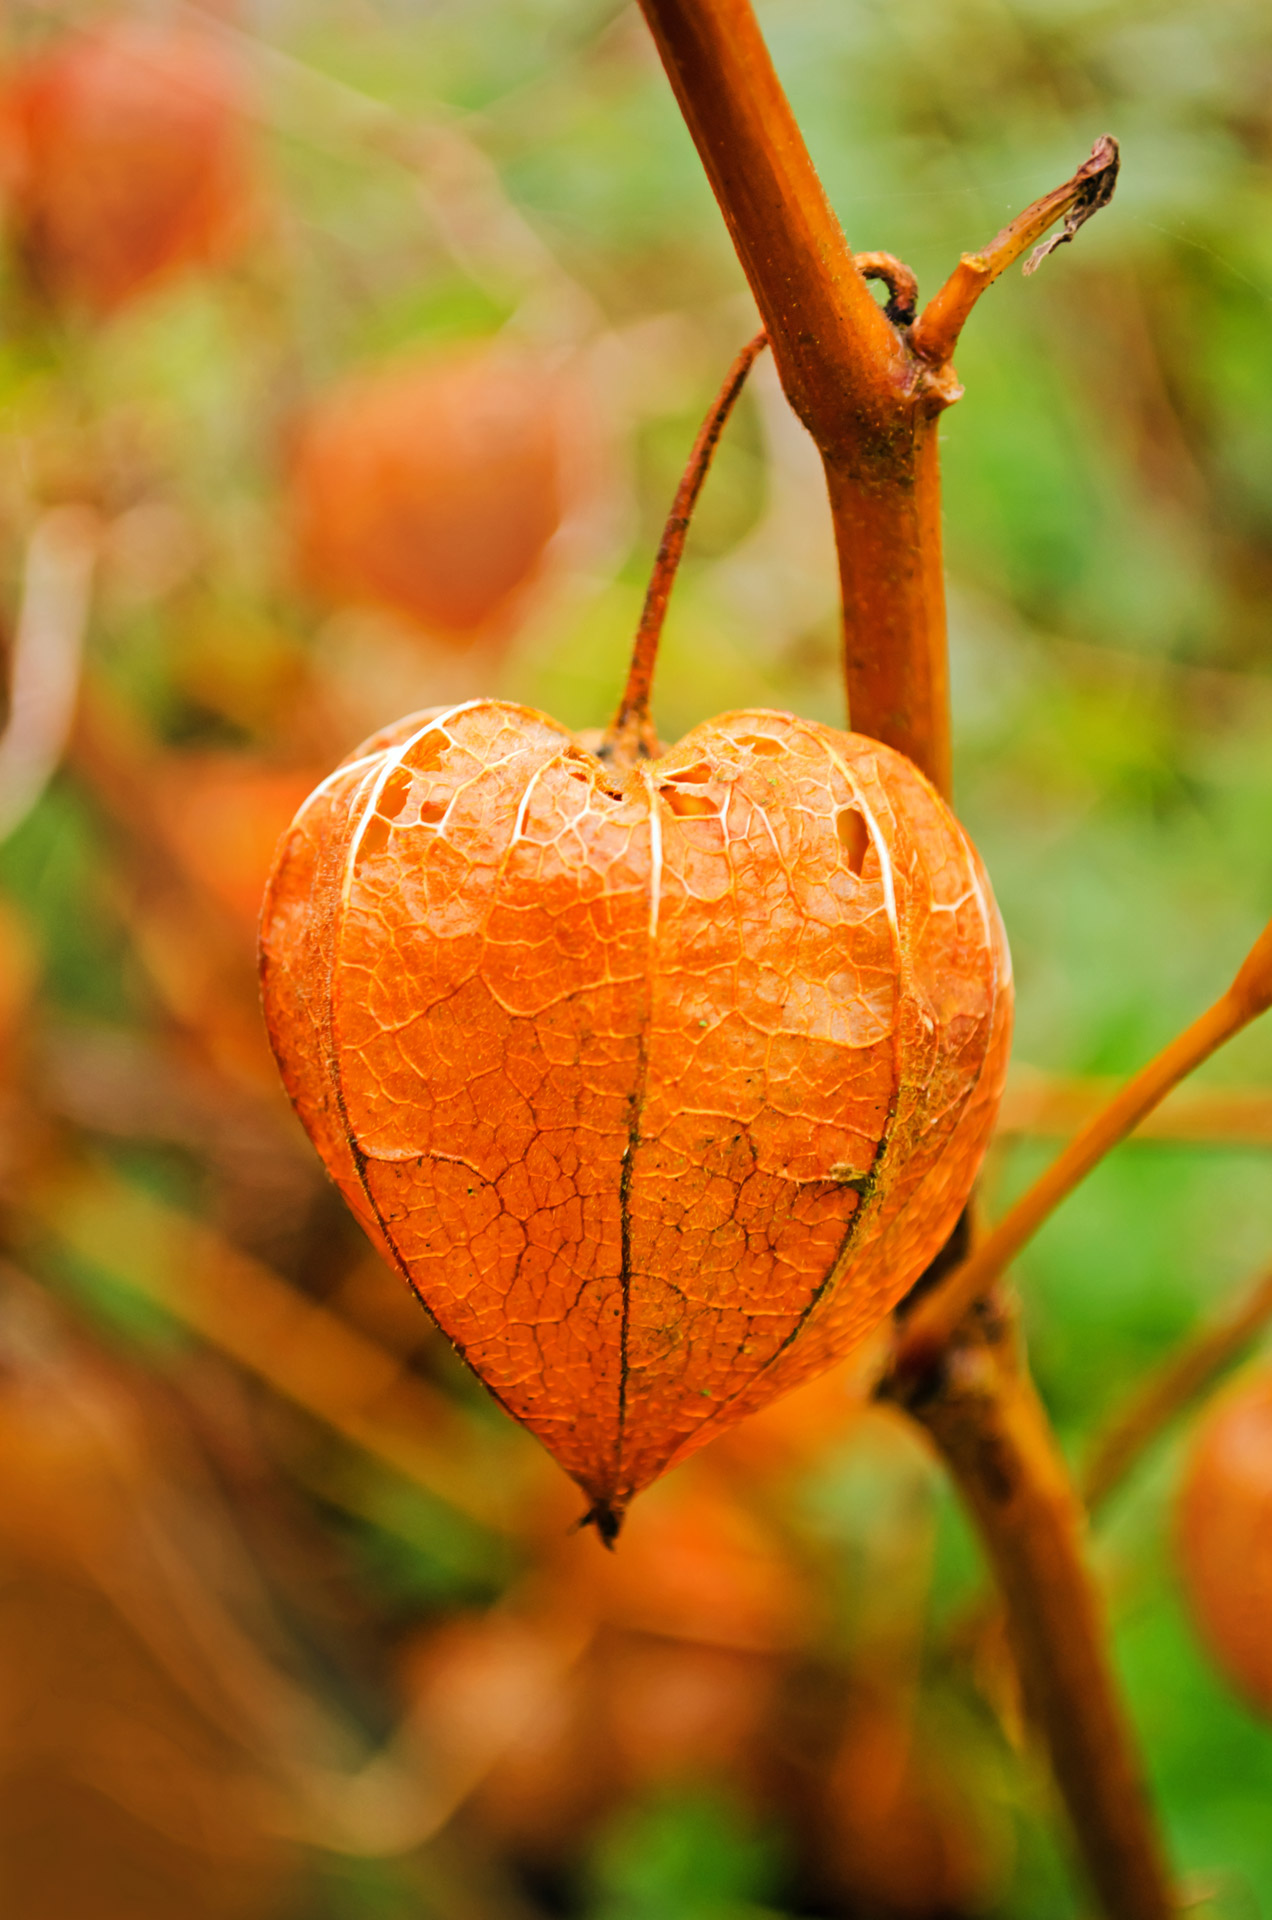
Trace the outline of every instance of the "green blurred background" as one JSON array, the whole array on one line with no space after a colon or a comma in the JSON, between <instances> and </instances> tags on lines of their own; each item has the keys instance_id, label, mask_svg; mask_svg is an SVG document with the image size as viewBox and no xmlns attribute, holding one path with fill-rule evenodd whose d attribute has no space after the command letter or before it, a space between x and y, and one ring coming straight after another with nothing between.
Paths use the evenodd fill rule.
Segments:
<instances>
[{"instance_id":1,"label":"green blurred background","mask_svg":"<svg viewBox=\"0 0 1272 1920\"><path fill-rule=\"evenodd\" d=\"M212 24L250 71L260 217L232 259L170 280L105 320L49 308L11 247L0 339L0 567L11 634L42 514L85 498L107 527L85 647L92 722L3 845L3 1407L17 1516L0 1522L0 1894L24 1920L242 1914L289 1920L741 1920L762 1915L998 1915L1047 1920L1088 1912L992 1645L963 1658L978 1558L948 1490L915 1442L852 1408L818 1440L689 1470L647 1500L678 1543L673 1574L641 1574L639 1537L601 1578L563 1537L573 1510L345 1226L253 1049L248 898L269 849L198 854L260 780L299 790L373 726L430 701L494 690L586 727L609 718L659 528L696 423L755 312L637 11L589 0L265 0ZM1272 15L1252 0L772 0L759 9L776 61L852 245L899 254L925 291L1112 130L1124 159L1114 205L1027 281L1013 271L983 301L956 356L967 397L942 421L959 808L989 865L1012 943L1020 998L1012 1095L984 1188L996 1210L1056 1147L1046 1098L1133 1068L1222 989L1272 902ZM454 650L304 590L289 556L288 453L303 409L350 369L497 335L576 371L588 422L586 523L552 587L504 644ZM1018 1271L1039 1385L1075 1458L1144 1371L1272 1258L1272 1031L1264 1023L1214 1061L1199 1084L1240 1095L1116 1154L1037 1239ZM666 739L723 706L779 705L841 723L833 563L816 459L764 368L729 429L695 524L659 667L655 711ZM1211 1668L1188 1623L1172 1563L1171 1509L1186 1426L1165 1436L1101 1522L1094 1548L1154 1792L1197 1911L1238 1920L1272 1912L1272 1733ZM299 1299L402 1369L401 1447L359 1444L360 1388L341 1397L342 1346L280 1386ZM15 4L4 24L10 66L86 24L87 12ZM730 1552L769 1582L742 1623L717 1628L741 1581ZM905 1775L899 1813L870 1811L884 1752ZM622 1731L640 1694L666 1702L658 1727ZM886 1643L896 1684L870 1685Z\"/></svg>"}]
</instances>

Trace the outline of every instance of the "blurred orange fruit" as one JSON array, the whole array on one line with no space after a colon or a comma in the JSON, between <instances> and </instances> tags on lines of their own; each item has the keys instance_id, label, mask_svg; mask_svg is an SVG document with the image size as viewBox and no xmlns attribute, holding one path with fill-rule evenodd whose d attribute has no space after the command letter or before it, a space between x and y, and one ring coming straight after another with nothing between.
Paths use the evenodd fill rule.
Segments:
<instances>
[{"instance_id":1,"label":"blurred orange fruit","mask_svg":"<svg viewBox=\"0 0 1272 1920\"><path fill-rule=\"evenodd\" d=\"M280 840L313 785L312 772L273 766L239 753L207 752L174 755L160 782L162 831L184 868L247 929L255 930L262 890Z\"/></svg>"},{"instance_id":2,"label":"blurred orange fruit","mask_svg":"<svg viewBox=\"0 0 1272 1920\"><path fill-rule=\"evenodd\" d=\"M746 1475L753 1486L758 1478L781 1478L803 1472L836 1447L872 1410L870 1391L874 1376L882 1368L893 1329L887 1321L842 1362L757 1411L737 1427L727 1430L711 1443L705 1457L713 1467Z\"/></svg>"},{"instance_id":3,"label":"blurred orange fruit","mask_svg":"<svg viewBox=\"0 0 1272 1920\"><path fill-rule=\"evenodd\" d=\"M253 206L252 169L244 122L245 80L231 56L204 31L135 21L119 21L65 38L29 63L11 85L6 105L12 216L18 247L36 284L52 298L101 313L112 311L181 268L222 258L240 237Z\"/></svg>"},{"instance_id":4,"label":"blurred orange fruit","mask_svg":"<svg viewBox=\"0 0 1272 1920\"><path fill-rule=\"evenodd\" d=\"M626 1631L750 1651L779 1652L800 1648L812 1631L814 1610L801 1575L766 1528L705 1473L683 1477L674 1489L641 1505L627 1522L622 1553L612 1558L590 1552L586 1537L567 1544L562 1560L570 1564L572 1591L590 1590L601 1618Z\"/></svg>"},{"instance_id":5,"label":"blurred orange fruit","mask_svg":"<svg viewBox=\"0 0 1272 1920\"><path fill-rule=\"evenodd\" d=\"M550 546L575 504L591 463L575 456L589 408L578 383L545 360L480 345L351 377L315 406L300 433L292 470L293 522L300 573L309 587L334 603L376 607L457 650L510 634L551 568Z\"/></svg>"},{"instance_id":6,"label":"blurred orange fruit","mask_svg":"<svg viewBox=\"0 0 1272 1920\"><path fill-rule=\"evenodd\" d=\"M958 1786L949 1764L917 1727L899 1699L883 1696L853 1701L838 1749L827 1771L818 1809L821 1868L832 1887L853 1900L853 1911L892 1917L984 1912L1003 1869L998 1852Z\"/></svg>"},{"instance_id":7,"label":"blurred orange fruit","mask_svg":"<svg viewBox=\"0 0 1272 1920\"><path fill-rule=\"evenodd\" d=\"M509 1607L428 1630L406 1648L402 1672L419 1735L435 1766L470 1792L479 1827L529 1859L564 1856L592 1822L628 1794L658 1782L708 1776L756 1789L767 1771L784 1676L814 1628L815 1606L803 1575L769 1534L705 1473L691 1471L636 1510L616 1558L601 1555L581 1536L555 1539L522 1593L523 1613Z\"/></svg>"},{"instance_id":8,"label":"blurred orange fruit","mask_svg":"<svg viewBox=\"0 0 1272 1920\"><path fill-rule=\"evenodd\" d=\"M1272 1713L1272 1370L1240 1381L1218 1399L1199 1426L1189 1457L1179 1499L1177 1545L1184 1586L1199 1634L1212 1657L1239 1690L1260 1712Z\"/></svg>"}]
</instances>

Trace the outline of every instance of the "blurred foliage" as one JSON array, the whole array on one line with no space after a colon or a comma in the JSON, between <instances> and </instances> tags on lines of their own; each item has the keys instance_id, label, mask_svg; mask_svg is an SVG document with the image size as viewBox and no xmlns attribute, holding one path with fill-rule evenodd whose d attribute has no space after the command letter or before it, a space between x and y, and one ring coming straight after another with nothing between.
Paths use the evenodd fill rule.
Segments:
<instances>
[{"instance_id":1,"label":"blurred foliage","mask_svg":"<svg viewBox=\"0 0 1272 1920\"><path fill-rule=\"evenodd\" d=\"M1084 1911L993 1633L966 1634L982 1578L968 1530L918 1443L862 1404L856 1375L817 1387L726 1439L641 1501L614 1564L569 1535L571 1492L482 1396L332 1201L277 1089L253 1002L252 911L274 839L302 793L369 729L414 706L494 690L587 726L609 717L662 517L705 400L755 319L726 235L635 9L598 0L272 0L215 24L243 68L259 180L252 232L215 269L172 276L104 320L47 304L11 243L0 290L0 585L11 652L41 518L61 502L89 502L102 529L77 720L62 767L0 850L0 1049L6 1263L0 1271L0 1418L9 1456L0 1530L0 1897L26 1920L140 1920L151 1912L274 1920L762 1920L762 1916L1072 1916ZM1031 280L1005 278L980 307L957 356L967 395L943 426L960 807L992 870L1019 974L1018 1063L1068 1083L1137 1065L1222 986L1272 902L1272 18L1250 0L768 0L763 25L851 242L908 259L925 290L1112 129L1125 157L1114 206ZM497 336L580 381L577 522L516 631L462 652L367 609L323 606L301 589L291 550L288 462L305 409L353 370ZM1066 1206L1019 1265L1034 1364L1066 1443L1079 1451L1140 1375L1272 1255L1267 1145L1196 1138L1127 1146ZM729 430L694 529L655 691L665 738L720 707L778 704L839 721L833 565L817 462L765 369ZM1179 1605L1169 1540L1180 1436L1167 1436L1116 1503L1095 1543L1125 1677L1176 1858L1207 1915L1272 1915L1272 1737L1208 1666ZM4 24L11 67L87 23L74 5L15 5ZM1211 1065L1207 1085L1272 1093L1272 1029L1263 1023ZM984 1195L999 1208L1051 1149L1012 1130L995 1147Z\"/></svg>"}]
</instances>

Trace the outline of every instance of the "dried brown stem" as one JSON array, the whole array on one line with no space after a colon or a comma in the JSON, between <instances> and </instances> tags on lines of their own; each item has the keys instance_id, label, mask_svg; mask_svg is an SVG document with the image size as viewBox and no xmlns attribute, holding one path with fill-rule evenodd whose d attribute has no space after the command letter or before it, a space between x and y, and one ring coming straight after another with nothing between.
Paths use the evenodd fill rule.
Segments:
<instances>
[{"instance_id":1,"label":"dried brown stem","mask_svg":"<svg viewBox=\"0 0 1272 1920\"><path fill-rule=\"evenodd\" d=\"M1128 1476L1158 1436L1233 1364L1272 1319L1272 1272L1271 1268L1221 1316L1203 1326L1134 1391L1126 1404L1093 1443L1081 1481L1084 1498L1090 1511L1104 1503Z\"/></svg>"},{"instance_id":2,"label":"dried brown stem","mask_svg":"<svg viewBox=\"0 0 1272 1920\"><path fill-rule=\"evenodd\" d=\"M1005 1603L1008 1631L1029 1718L1046 1742L1052 1766L1091 1879L1105 1911L1119 1920L1164 1920L1176 1910L1108 1655L1102 1610L1084 1562L1082 1508L1016 1343L1014 1331L1000 1301L966 1321L943 1357L938 1379L891 1391L931 1436L972 1512Z\"/></svg>"},{"instance_id":3,"label":"dried brown stem","mask_svg":"<svg viewBox=\"0 0 1272 1920\"><path fill-rule=\"evenodd\" d=\"M910 346L919 357L940 366L949 361L963 327L977 301L994 280L1063 216L1065 224L1060 234L1038 248L1023 270L1030 274L1052 250L1073 239L1080 227L1113 198L1120 160L1117 141L1105 134L1094 144L1091 154L1071 179L1024 210L980 252L963 255L953 273L924 310L911 335Z\"/></svg>"},{"instance_id":4,"label":"dried brown stem","mask_svg":"<svg viewBox=\"0 0 1272 1920\"><path fill-rule=\"evenodd\" d=\"M664 528L641 615L628 676L617 714L598 751L602 757L624 764L657 756L660 748L650 715L652 681L667 605L683 553L691 517L721 435L755 361L767 343L767 336L761 331L739 352L697 435Z\"/></svg>"},{"instance_id":5,"label":"dried brown stem","mask_svg":"<svg viewBox=\"0 0 1272 1920\"><path fill-rule=\"evenodd\" d=\"M1205 1013L1136 1074L1078 1134L976 1248L913 1310L892 1366L897 1374L919 1374L932 1365L966 1314L1056 1208L1094 1168L1181 1081L1272 1004L1272 925L1270 921L1229 988Z\"/></svg>"},{"instance_id":6,"label":"dried brown stem","mask_svg":"<svg viewBox=\"0 0 1272 1920\"><path fill-rule=\"evenodd\" d=\"M856 267L866 280L877 279L888 287L890 297L884 309L886 318L898 327L911 325L914 320L918 298L918 282L913 270L889 253L880 251L856 252L853 257Z\"/></svg>"}]
</instances>

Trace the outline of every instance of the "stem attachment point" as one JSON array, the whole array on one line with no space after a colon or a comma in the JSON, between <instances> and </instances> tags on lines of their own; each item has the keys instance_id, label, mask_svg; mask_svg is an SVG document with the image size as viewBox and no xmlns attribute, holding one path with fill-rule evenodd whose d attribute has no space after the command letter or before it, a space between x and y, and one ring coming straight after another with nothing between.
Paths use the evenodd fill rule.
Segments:
<instances>
[{"instance_id":1,"label":"stem attachment point","mask_svg":"<svg viewBox=\"0 0 1272 1920\"><path fill-rule=\"evenodd\" d=\"M761 330L738 354L698 433L663 531L638 627L627 681L616 716L597 750L600 758L621 765L633 765L640 759L657 757L660 749L650 715L650 696L658 646L671 590L681 560L691 516L723 430L755 360L767 344L767 334Z\"/></svg>"}]
</instances>

